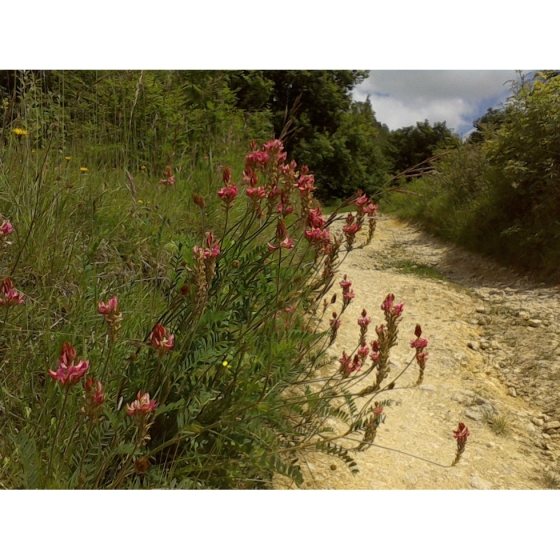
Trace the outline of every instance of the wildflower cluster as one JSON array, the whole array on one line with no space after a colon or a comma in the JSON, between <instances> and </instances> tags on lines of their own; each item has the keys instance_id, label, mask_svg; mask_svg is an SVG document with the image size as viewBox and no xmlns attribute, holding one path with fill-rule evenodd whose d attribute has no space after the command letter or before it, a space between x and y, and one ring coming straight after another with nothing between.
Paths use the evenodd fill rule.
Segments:
<instances>
[{"instance_id":1,"label":"wildflower cluster","mask_svg":"<svg viewBox=\"0 0 560 560\"><path fill-rule=\"evenodd\" d=\"M457 430L453 430L454 437L457 441L457 447L456 456L452 465L453 466L457 464L461 457L466 447L467 439L470 434L468 429L465 424L461 422L458 426Z\"/></svg>"},{"instance_id":2,"label":"wildflower cluster","mask_svg":"<svg viewBox=\"0 0 560 560\"><path fill-rule=\"evenodd\" d=\"M197 246L192 247L195 259L194 276L193 280L196 288L195 298L200 309L204 306L210 285L215 275L216 267L216 261L221 251L219 242L214 237L213 232L206 232L206 248Z\"/></svg>"},{"instance_id":3,"label":"wildflower cluster","mask_svg":"<svg viewBox=\"0 0 560 560\"><path fill-rule=\"evenodd\" d=\"M348 213L346 220L346 225L342 227L345 237L346 247L349 252L352 248L355 240L356 235L360 228L360 225L355 221L355 217L352 213Z\"/></svg>"},{"instance_id":4,"label":"wildflower cluster","mask_svg":"<svg viewBox=\"0 0 560 560\"><path fill-rule=\"evenodd\" d=\"M175 182L175 177L173 174L172 168L170 166L166 166L165 173L165 179L160 179L159 183L163 185L167 185L170 186L174 184Z\"/></svg>"},{"instance_id":5,"label":"wildflower cluster","mask_svg":"<svg viewBox=\"0 0 560 560\"><path fill-rule=\"evenodd\" d=\"M420 385L422 383L423 379L426 362L428 358L428 352L424 351L428 344L428 340L424 338L421 338L422 332L421 326L417 324L414 332L416 339L411 340L411 348L415 349L416 353L415 356L419 369L419 376L416 385Z\"/></svg>"},{"instance_id":6,"label":"wildflower cluster","mask_svg":"<svg viewBox=\"0 0 560 560\"><path fill-rule=\"evenodd\" d=\"M150 416L155 410L158 402L154 399L151 399L149 393L142 393L142 391L138 391L136 400L129 404L126 404L126 412L127 416L132 418L138 429L137 438L137 447L144 447L150 439L149 430L152 425L149 421Z\"/></svg>"},{"instance_id":7,"label":"wildflower cluster","mask_svg":"<svg viewBox=\"0 0 560 560\"><path fill-rule=\"evenodd\" d=\"M4 278L0 286L0 293L4 296L0 298L0 306L11 306L25 303L24 302L24 295L15 289L13 282L10 278Z\"/></svg>"},{"instance_id":8,"label":"wildflower cluster","mask_svg":"<svg viewBox=\"0 0 560 560\"><path fill-rule=\"evenodd\" d=\"M4 220L0 213L0 220L2 220L2 224L0 226L0 247L4 247L12 243L7 238L14 233L14 229L12 225L9 221Z\"/></svg>"},{"instance_id":9,"label":"wildflower cluster","mask_svg":"<svg viewBox=\"0 0 560 560\"><path fill-rule=\"evenodd\" d=\"M371 409L371 415L367 419L365 423L365 431L363 439L357 448L358 452L367 448L374 442L377 433L377 430L380 424L385 421L384 408L376 401Z\"/></svg>"},{"instance_id":10,"label":"wildflower cluster","mask_svg":"<svg viewBox=\"0 0 560 560\"><path fill-rule=\"evenodd\" d=\"M75 384L82 379L89 369L89 360L79 360L77 364L74 363L77 355L76 351L69 342L64 342L61 353L57 363L57 370L49 370L49 373L52 379L59 382L64 386L70 386Z\"/></svg>"},{"instance_id":11,"label":"wildflower cluster","mask_svg":"<svg viewBox=\"0 0 560 560\"><path fill-rule=\"evenodd\" d=\"M222 201L225 205L226 209L229 210L233 205L233 200L237 197L238 193L238 189L236 184L231 182L231 172L230 168L226 167L223 173L223 177L224 187L217 192L218 196Z\"/></svg>"},{"instance_id":12,"label":"wildflower cluster","mask_svg":"<svg viewBox=\"0 0 560 560\"><path fill-rule=\"evenodd\" d=\"M370 243L373 237L374 226L372 226L372 222L375 218L375 213L377 210L377 205L374 205L368 197L360 191L357 196L354 202L356 209L356 214L349 213L346 218L345 223L342 229L345 237L346 248L349 252L353 248L357 234L362 228L366 216L370 216L370 229L366 243L363 245L366 245Z\"/></svg>"},{"instance_id":13,"label":"wildflower cluster","mask_svg":"<svg viewBox=\"0 0 560 560\"><path fill-rule=\"evenodd\" d=\"M251 153L245 157L245 169L243 173L243 182L246 186L245 193L251 201L251 208L260 216L264 215L260 204L262 200L266 200L268 217L275 210L284 217L294 211L290 203L292 186L295 179L296 162L285 165L287 154L281 141L274 139L263 144L259 151L256 142L251 144ZM262 178L264 185L256 186Z\"/></svg>"},{"instance_id":14,"label":"wildflower cluster","mask_svg":"<svg viewBox=\"0 0 560 560\"><path fill-rule=\"evenodd\" d=\"M358 372L361 368L362 364L359 355L355 354L353 358L347 355L345 351L343 351L343 355L339 360L340 366L339 371L343 379L348 378L351 373Z\"/></svg>"},{"instance_id":15,"label":"wildflower cluster","mask_svg":"<svg viewBox=\"0 0 560 560\"><path fill-rule=\"evenodd\" d=\"M338 330L341 324L341 319L338 318L338 314L335 312L332 313L332 318L330 321L330 326L331 330L330 341L331 344L335 341L337 336Z\"/></svg>"},{"instance_id":16,"label":"wildflower cluster","mask_svg":"<svg viewBox=\"0 0 560 560\"><path fill-rule=\"evenodd\" d=\"M368 330L369 325L373 319L367 316L367 311L363 308L361 315L358 319L358 324L360 327L360 343L366 342L365 341Z\"/></svg>"},{"instance_id":17,"label":"wildflower cluster","mask_svg":"<svg viewBox=\"0 0 560 560\"><path fill-rule=\"evenodd\" d=\"M355 292L350 289L352 285L351 281L347 279L347 275L345 274L342 281L341 280L340 285L343 290L343 312L346 308L352 301L355 297Z\"/></svg>"},{"instance_id":18,"label":"wildflower cluster","mask_svg":"<svg viewBox=\"0 0 560 560\"><path fill-rule=\"evenodd\" d=\"M363 389L360 393L362 395L373 393L379 389L382 381L389 375L390 370L389 361L390 351L392 347L396 345L398 334L398 325L402 319L403 304L394 305L395 296L392 294L388 294L380 307L384 312L386 323L375 327L377 338L370 342L371 351L370 356L372 364L368 372L377 368L376 380L373 384ZM362 313L361 320L365 327L370 323L366 321L365 309ZM365 332L360 334L360 343L362 347L365 346Z\"/></svg>"},{"instance_id":19,"label":"wildflower cluster","mask_svg":"<svg viewBox=\"0 0 560 560\"><path fill-rule=\"evenodd\" d=\"M118 310L118 301L115 295L107 303L99 302L98 307L98 313L102 314L104 317L108 327L108 333L111 340L114 341L120 328L122 320L122 314Z\"/></svg>"},{"instance_id":20,"label":"wildflower cluster","mask_svg":"<svg viewBox=\"0 0 560 560\"><path fill-rule=\"evenodd\" d=\"M106 397L103 391L104 388L101 382L89 377L88 377L84 383L85 397L85 404L82 411L87 417L94 419L98 417L103 407Z\"/></svg>"},{"instance_id":21,"label":"wildflower cluster","mask_svg":"<svg viewBox=\"0 0 560 560\"><path fill-rule=\"evenodd\" d=\"M158 323L154 327L149 337L150 342L153 347L160 358L171 350L174 346L174 335L168 333L167 329L162 325Z\"/></svg>"},{"instance_id":22,"label":"wildflower cluster","mask_svg":"<svg viewBox=\"0 0 560 560\"><path fill-rule=\"evenodd\" d=\"M144 417L154 412L156 408L157 403L155 399L150 399L149 393L142 393L142 391L138 391L136 400L129 404L126 404L126 414L130 417Z\"/></svg>"}]
</instances>

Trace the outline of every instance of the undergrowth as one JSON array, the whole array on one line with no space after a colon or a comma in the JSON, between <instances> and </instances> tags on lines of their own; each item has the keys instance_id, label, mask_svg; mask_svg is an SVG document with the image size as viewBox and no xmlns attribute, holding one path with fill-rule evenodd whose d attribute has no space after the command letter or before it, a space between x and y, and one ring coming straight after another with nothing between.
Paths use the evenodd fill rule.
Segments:
<instances>
[{"instance_id":1,"label":"undergrowth","mask_svg":"<svg viewBox=\"0 0 560 560\"><path fill-rule=\"evenodd\" d=\"M374 239L377 207L361 192L340 204L356 210L346 216L342 236L334 236L329 228L337 213L326 219L314 197L314 178L307 168L288 161L281 140L253 144L244 158L235 115L222 114L223 134L205 156L209 140L201 127L201 150L167 137L153 129L151 137L166 143L164 161L145 147L135 150L134 117L136 98L132 95L124 137L105 153L92 142L102 129L105 148L114 125L108 118L100 129L72 128L72 143L55 112L65 103L47 104L33 84L22 89L16 115L12 99L9 119L4 113L0 174L0 479L5 488L270 488L275 472L302 483L301 454L310 448L340 459L354 472L357 468L355 453L371 447L391 401L387 396L403 373L391 373L390 350L396 345L403 308L390 293L381 305L384 321L368 336L369 314L362 312L356 346L337 360L341 366L320 378L342 319L355 296L345 275L339 298L326 299L344 255L356 248L356 234L365 229L365 245ZM423 383L428 344L418 324L411 346L419 374L414 384ZM456 464L464 451L469 431L462 423L456 431ZM162 117L175 118L158 102Z\"/></svg>"}]
</instances>

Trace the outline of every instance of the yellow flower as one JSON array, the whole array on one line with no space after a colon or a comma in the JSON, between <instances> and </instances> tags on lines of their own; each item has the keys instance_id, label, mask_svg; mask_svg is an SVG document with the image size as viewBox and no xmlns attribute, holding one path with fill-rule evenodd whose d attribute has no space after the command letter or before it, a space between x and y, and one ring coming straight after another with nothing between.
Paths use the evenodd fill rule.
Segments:
<instances>
[{"instance_id":1,"label":"yellow flower","mask_svg":"<svg viewBox=\"0 0 560 560\"><path fill-rule=\"evenodd\" d=\"M65 156L65 160L68 161L72 160L71 159L71 157L69 156Z\"/></svg>"},{"instance_id":2,"label":"yellow flower","mask_svg":"<svg viewBox=\"0 0 560 560\"><path fill-rule=\"evenodd\" d=\"M80 171L83 173L87 173L89 171L87 167L80 167Z\"/></svg>"},{"instance_id":3,"label":"yellow flower","mask_svg":"<svg viewBox=\"0 0 560 560\"><path fill-rule=\"evenodd\" d=\"M143 165L139 168L143 171L145 171L147 169L145 165Z\"/></svg>"},{"instance_id":4,"label":"yellow flower","mask_svg":"<svg viewBox=\"0 0 560 560\"><path fill-rule=\"evenodd\" d=\"M36 152L33 148L31 151L32 154L35 154Z\"/></svg>"},{"instance_id":5,"label":"yellow flower","mask_svg":"<svg viewBox=\"0 0 560 560\"><path fill-rule=\"evenodd\" d=\"M226 367L228 366L228 362L224 360L222 363L222 366Z\"/></svg>"},{"instance_id":6,"label":"yellow flower","mask_svg":"<svg viewBox=\"0 0 560 560\"><path fill-rule=\"evenodd\" d=\"M137 201L138 204L143 204L143 200L139 199Z\"/></svg>"},{"instance_id":7,"label":"yellow flower","mask_svg":"<svg viewBox=\"0 0 560 560\"><path fill-rule=\"evenodd\" d=\"M16 135L21 136L25 136L29 133L27 131L20 128L14 128L13 131Z\"/></svg>"}]
</instances>

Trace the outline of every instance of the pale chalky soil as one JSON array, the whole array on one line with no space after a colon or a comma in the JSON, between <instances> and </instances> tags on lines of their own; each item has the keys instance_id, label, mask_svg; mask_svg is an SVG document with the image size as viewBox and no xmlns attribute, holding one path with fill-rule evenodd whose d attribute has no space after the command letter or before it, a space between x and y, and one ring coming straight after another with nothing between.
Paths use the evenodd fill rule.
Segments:
<instances>
[{"instance_id":1,"label":"pale chalky soil","mask_svg":"<svg viewBox=\"0 0 560 560\"><path fill-rule=\"evenodd\" d=\"M399 380L396 389L381 396L397 401L386 411L386 421L378 429L375 444L418 456L429 462L375 446L353 455L361 471L355 476L337 458L309 452L302 459L305 481L304 488L377 489L535 489L545 487L544 474L556 475L560 433L560 298L558 288L537 286L488 260L438 240L390 217L381 215L373 242L369 247L353 250L344 261L333 289L340 296L339 280L346 273L357 296L346 312L332 353L338 357L344 349L349 353L356 347L359 331L357 320L364 307L373 318L370 328L373 338L375 325L384 321L380 306L387 293L395 293L395 303L404 302L403 319L399 327L399 344L393 349L391 379L405 366L414 354L409 344L416 324L422 324L423 336L429 339L429 356L423 385L417 388L398 388L413 385L418 374L415 362ZM410 261L430 266L445 275L446 282L397 272L394 264L400 261ZM452 432L463 421L471 432L465 452L457 466L449 467L455 456L456 444ZM487 424L484 411L508 417L510 430L507 436L496 435ZM285 487L286 481L277 479L276 487ZM359 234L356 246L361 244L365 234ZM339 303L329 309L329 313L340 308Z\"/></svg>"}]
</instances>

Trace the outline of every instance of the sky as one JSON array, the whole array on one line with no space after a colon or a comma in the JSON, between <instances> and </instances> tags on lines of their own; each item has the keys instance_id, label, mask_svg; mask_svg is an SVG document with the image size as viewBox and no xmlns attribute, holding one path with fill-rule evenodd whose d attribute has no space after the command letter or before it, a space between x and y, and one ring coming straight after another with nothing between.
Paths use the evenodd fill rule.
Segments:
<instances>
[{"instance_id":1,"label":"sky","mask_svg":"<svg viewBox=\"0 0 560 560\"><path fill-rule=\"evenodd\" d=\"M431 123L445 121L448 127L463 137L473 130L473 121L484 114L491 107L499 107L501 103L505 102L510 93L510 81L519 78L514 70L370 70L370 76L353 90L352 96L355 101L363 101L369 96L378 121L387 125L391 130L414 125L427 119Z\"/></svg>"}]
</instances>

